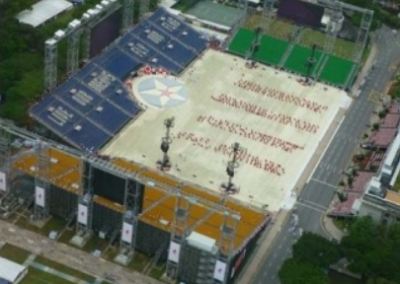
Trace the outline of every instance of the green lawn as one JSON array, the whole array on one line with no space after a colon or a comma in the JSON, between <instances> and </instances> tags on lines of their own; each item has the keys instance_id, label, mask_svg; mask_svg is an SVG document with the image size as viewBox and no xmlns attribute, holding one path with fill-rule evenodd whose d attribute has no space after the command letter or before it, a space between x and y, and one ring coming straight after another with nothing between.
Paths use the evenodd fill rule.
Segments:
<instances>
[{"instance_id":1,"label":"green lawn","mask_svg":"<svg viewBox=\"0 0 400 284\"><path fill-rule=\"evenodd\" d=\"M166 270L162 270L155 268L151 269L151 270L149 274L149 276L156 279L160 279L163 275L165 271Z\"/></svg>"},{"instance_id":2,"label":"green lawn","mask_svg":"<svg viewBox=\"0 0 400 284\"><path fill-rule=\"evenodd\" d=\"M400 192L400 175L398 175L398 177L396 179L395 183L393 187L393 190L397 192Z\"/></svg>"},{"instance_id":3,"label":"green lawn","mask_svg":"<svg viewBox=\"0 0 400 284\"><path fill-rule=\"evenodd\" d=\"M43 265L47 266L64 273L73 276L77 278L88 282L92 282L96 280L95 279L94 277L77 270L74 269L63 265L59 263L40 256L38 256L34 261Z\"/></svg>"},{"instance_id":4,"label":"green lawn","mask_svg":"<svg viewBox=\"0 0 400 284\"><path fill-rule=\"evenodd\" d=\"M28 273L19 284L72 284L72 282L70 282L58 277L40 270L30 267L29 266Z\"/></svg>"},{"instance_id":5,"label":"green lawn","mask_svg":"<svg viewBox=\"0 0 400 284\"><path fill-rule=\"evenodd\" d=\"M320 75L319 80L323 81L337 85L343 86L346 82L349 76L354 76L354 74L351 74L354 63L345 59L330 55Z\"/></svg>"},{"instance_id":6,"label":"green lawn","mask_svg":"<svg viewBox=\"0 0 400 284\"><path fill-rule=\"evenodd\" d=\"M136 252L131 262L129 263L128 268L141 272L143 271L143 270L150 260L151 259L147 256L138 252Z\"/></svg>"},{"instance_id":7,"label":"green lawn","mask_svg":"<svg viewBox=\"0 0 400 284\"><path fill-rule=\"evenodd\" d=\"M253 31L246 29L241 28L237 32L229 46L229 51L233 53L240 54L238 55L244 56L249 49L253 40L255 39L255 35Z\"/></svg>"},{"instance_id":8,"label":"green lawn","mask_svg":"<svg viewBox=\"0 0 400 284\"><path fill-rule=\"evenodd\" d=\"M71 229L73 230L65 230L61 236L59 237L58 241L66 244L69 244L69 242L73 237L76 233L75 229Z\"/></svg>"},{"instance_id":9,"label":"green lawn","mask_svg":"<svg viewBox=\"0 0 400 284\"><path fill-rule=\"evenodd\" d=\"M291 71L305 75L307 74L307 65L308 59L311 57L312 49L297 45L293 47L293 48L284 65L285 68ZM314 56L316 62L311 69L311 73L312 75L316 69L317 71L323 59L323 55L321 51L316 50Z\"/></svg>"},{"instance_id":10,"label":"green lawn","mask_svg":"<svg viewBox=\"0 0 400 284\"><path fill-rule=\"evenodd\" d=\"M305 29L303 32L300 40L300 44L311 47L314 43L321 49L323 49L326 36L324 33L310 29ZM342 57L350 60L353 59L353 54L355 45L354 43L340 38L336 38L334 47L333 54L339 57Z\"/></svg>"},{"instance_id":11,"label":"green lawn","mask_svg":"<svg viewBox=\"0 0 400 284\"><path fill-rule=\"evenodd\" d=\"M267 34L272 36L276 38L287 40L292 31L295 27L295 26L288 22L281 20L277 19L273 19L268 29ZM245 25L245 27L250 29L253 30L257 27L262 27L264 28L266 23L265 19L259 14L253 14L249 16L248 15L247 21Z\"/></svg>"},{"instance_id":12,"label":"green lawn","mask_svg":"<svg viewBox=\"0 0 400 284\"><path fill-rule=\"evenodd\" d=\"M14 246L10 244L6 243L1 249L0 252L0 256L20 264L23 264L26 259L28 258L31 253L21 248Z\"/></svg>"},{"instance_id":13,"label":"green lawn","mask_svg":"<svg viewBox=\"0 0 400 284\"><path fill-rule=\"evenodd\" d=\"M56 231L60 232L66 225L65 221L61 219L56 217L52 217L42 228L40 228L30 223L27 219L23 218L20 218L16 224L18 226L34 232L42 235L48 237L51 231Z\"/></svg>"},{"instance_id":14,"label":"green lawn","mask_svg":"<svg viewBox=\"0 0 400 284\"><path fill-rule=\"evenodd\" d=\"M149 275L151 277L156 279L160 279L164 274L166 270L166 263L163 263L162 265L154 267L150 270Z\"/></svg>"},{"instance_id":15,"label":"green lawn","mask_svg":"<svg viewBox=\"0 0 400 284\"><path fill-rule=\"evenodd\" d=\"M255 59L261 62L270 64L274 65L278 65L280 62L288 46L288 42L268 36L262 36L261 40L260 41L260 47L258 51L254 54Z\"/></svg>"},{"instance_id":16,"label":"green lawn","mask_svg":"<svg viewBox=\"0 0 400 284\"><path fill-rule=\"evenodd\" d=\"M93 235L95 236L92 236L83 248L83 250L89 253L91 253L95 250L101 250L102 252L103 253L106 248L108 244L108 241L106 240L100 239L97 235Z\"/></svg>"}]
</instances>

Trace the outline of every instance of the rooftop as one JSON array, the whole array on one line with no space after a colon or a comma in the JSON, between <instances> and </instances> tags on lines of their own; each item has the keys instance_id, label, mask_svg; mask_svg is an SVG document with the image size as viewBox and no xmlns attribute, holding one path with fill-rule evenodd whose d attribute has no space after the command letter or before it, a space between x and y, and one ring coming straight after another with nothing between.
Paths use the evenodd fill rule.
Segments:
<instances>
[{"instance_id":1,"label":"rooftop","mask_svg":"<svg viewBox=\"0 0 400 284\"><path fill-rule=\"evenodd\" d=\"M73 5L69 2L64 0L43 0L33 5L31 9L25 10L21 12L16 16L19 22L27 24L33 27L36 27L55 17L59 14L66 10L70 9Z\"/></svg>"},{"instance_id":2,"label":"rooftop","mask_svg":"<svg viewBox=\"0 0 400 284\"><path fill-rule=\"evenodd\" d=\"M351 101L344 91L317 83L313 86L303 86L296 76L264 66L249 68L245 66L245 60L225 53L208 50L178 78L167 80L156 76L134 79L133 90L135 97L146 109L139 117L129 124L102 150L102 154L112 157L119 157L141 164L150 169L157 170L156 161L161 158L160 142L165 132L164 120L175 116L175 125L171 130L173 142L170 147L169 154L173 166L167 175L205 189L216 196L221 195L220 184L227 181L225 169L231 155L230 145L238 141L243 148L238 159L239 164L233 182L240 187L240 193L231 196L244 203L262 208L267 206L269 211L277 211L283 206L298 182L320 142L326 134L328 129L340 111L347 108ZM163 96L167 92L170 98Z\"/></svg>"}]
</instances>

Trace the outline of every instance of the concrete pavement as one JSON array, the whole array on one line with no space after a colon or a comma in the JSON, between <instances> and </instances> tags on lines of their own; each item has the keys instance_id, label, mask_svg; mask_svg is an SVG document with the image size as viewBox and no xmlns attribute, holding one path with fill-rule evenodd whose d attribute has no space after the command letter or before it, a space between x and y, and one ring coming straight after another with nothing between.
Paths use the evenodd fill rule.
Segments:
<instances>
[{"instance_id":1,"label":"concrete pavement","mask_svg":"<svg viewBox=\"0 0 400 284\"><path fill-rule=\"evenodd\" d=\"M0 242L7 243L20 247L37 255L41 255L49 259L60 263L64 265L86 273L95 277L96 278L101 278L108 274L116 275L115 284L156 284L161 282L134 271L125 268L100 258L97 258L80 250L52 240L40 235L0 220Z\"/></svg>"}]
</instances>

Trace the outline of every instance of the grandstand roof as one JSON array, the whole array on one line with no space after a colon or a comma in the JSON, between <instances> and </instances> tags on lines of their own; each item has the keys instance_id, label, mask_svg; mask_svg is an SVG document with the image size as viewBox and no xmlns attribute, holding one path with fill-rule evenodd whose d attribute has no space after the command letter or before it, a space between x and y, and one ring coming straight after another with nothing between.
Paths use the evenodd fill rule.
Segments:
<instances>
[{"instance_id":1,"label":"grandstand roof","mask_svg":"<svg viewBox=\"0 0 400 284\"><path fill-rule=\"evenodd\" d=\"M333 122L348 106L351 100L344 91L320 84L306 86L300 82L296 76L267 67L247 68L244 59L234 57L229 54L209 50L175 81L183 82L188 91L189 95L185 102L175 107L149 108L139 117L121 131L119 136L112 141L101 151L102 155L125 158L155 170L157 161L163 153L159 150L161 137L165 134L164 119L175 116L175 127L171 130L173 142L170 147L169 154L173 166L169 174L187 182L198 185L220 195L220 185L227 180L225 169L230 153L230 145L237 141L247 150L240 155L239 164L233 182L240 187L240 192L232 197L247 204L260 207L268 206L270 211L277 211L288 203L311 158ZM134 97L142 95L136 90L142 81L141 77L133 81ZM311 108L307 108L306 104L296 104L304 99ZM158 76L152 76L153 81L158 81ZM166 85L164 91L172 92Z\"/></svg>"},{"instance_id":2,"label":"grandstand roof","mask_svg":"<svg viewBox=\"0 0 400 284\"><path fill-rule=\"evenodd\" d=\"M118 158L112 160L112 163L120 169L122 173L130 172L139 174L139 179L145 183L145 192L143 202L143 210L145 210L178 185L182 185L181 192L182 196L192 197L193 200L197 200L191 207L189 219L189 226L193 225L204 216L212 207L221 202L220 196L208 193L200 189L189 184L182 184L182 182L134 163ZM76 194L81 194L81 188L77 188L73 185L81 185L82 182L81 159L54 148L49 148L47 153L52 161L50 164L49 178L51 183L56 186ZM269 219L265 212L238 203L233 200L227 200L225 204L226 208L237 214L241 217L237 229L237 234L234 241L234 247L237 249L244 245L246 241L252 237L265 223ZM141 216L140 220L166 231L170 230L174 217L175 207L177 203L177 197L171 194L168 198ZM195 231L219 241L220 235L220 228L223 223L224 216L223 212L217 210L196 227ZM13 167L31 176L36 176L37 155L36 152L28 151L19 155L13 163ZM95 196L93 201L99 204L118 212L124 212L124 207L111 201L99 196Z\"/></svg>"},{"instance_id":3,"label":"grandstand roof","mask_svg":"<svg viewBox=\"0 0 400 284\"><path fill-rule=\"evenodd\" d=\"M43 0L33 5L31 9L25 10L21 12L16 16L19 22L27 24L36 27L55 17L62 12L72 8L72 3L64 0Z\"/></svg>"},{"instance_id":4,"label":"grandstand roof","mask_svg":"<svg viewBox=\"0 0 400 284\"><path fill-rule=\"evenodd\" d=\"M131 97L130 92L124 83L125 79L138 70L141 65L145 63L155 67L160 67L174 74L179 73L206 48L207 42L200 33L163 9L158 9L154 14L136 26L122 37L117 44L111 47L85 66L50 94L32 107L30 111L31 116L73 146L85 150L96 151L114 136L121 128L138 115L141 109Z\"/></svg>"}]
</instances>

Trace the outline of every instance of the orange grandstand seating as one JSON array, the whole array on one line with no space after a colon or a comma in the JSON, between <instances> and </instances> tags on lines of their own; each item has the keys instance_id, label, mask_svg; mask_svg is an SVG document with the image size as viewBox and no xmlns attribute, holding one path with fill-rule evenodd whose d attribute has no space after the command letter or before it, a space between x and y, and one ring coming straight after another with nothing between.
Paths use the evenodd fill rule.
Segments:
<instances>
[{"instance_id":1,"label":"orange grandstand seating","mask_svg":"<svg viewBox=\"0 0 400 284\"><path fill-rule=\"evenodd\" d=\"M81 192L80 186L82 177L81 170L81 165L82 161L80 159L64 153L52 148L48 148L47 154L50 159L48 177L50 183L61 188L77 194ZM13 164L14 168L23 172L28 175L35 176L37 175L37 168L38 158L36 153L30 153L25 155L19 156L17 160ZM42 175L40 172L38 176Z\"/></svg>"},{"instance_id":2,"label":"orange grandstand seating","mask_svg":"<svg viewBox=\"0 0 400 284\"><path fill-rule=\"evenodd\" d=\"M99 196L95 195L93 198L93 201L96 203L113 210L119 212L123 213L124 212L124 208L122 205L109 201L109 200Z\"/></svg>"},{"instance_id":3,"label":"orange grandstand seating","mask_svg":"<svg viewBox=\"0 0 400 284\"><path fill-rule=\"evenodd\" d=\"M127 171L133 172L137 172L141 167L141 166L132 162L125 160L124 160L120 158L116 158L111 161L115 164L115 165Z\"/></svg>"},{"instance_id":4,"label":"orange grandstand seating","mask_svg":"<svg viewBox=\"0 0 400 284\"><path fill-rule=\"evenodd\" d=\"M129 172L139 172L141 176L155 182L153 186L145 185L143 201L143 214L139 217L142 221L166 231L170 231L174 217L177 200L176 195L172 194L166 198L161 203L160 200L168 193L159 185L167 185L172 188L176 188L182 182L163 173L146 169L139 165L122 159L113 159L112 162L117 166ZM193 231L203 234L216 240L219 240L221 234L220 229L224 221L223 212L215 211L210 214L210 210L216 205L221 206L221 197L216 193L190 185L184 184L181 189L182 196L197 197L197 202L190 205L188 224L188 228L193 228L193 225L197 224ZM50 170L49 177L52 184L69 191L78 194L81 192L82 168L81 166L82 162L80 158L72 156L55 149L50 149L48 153L52 159L50 163ZM239 215L240 219L237 225L237 233L234 240L234 247L236 248L241 245L244 240L251 235L256 228L268 217L262 212L244 205L238 203L232 200L225 201L226 209ZM35 176L35 171L31 170L37 165L37 157L35 153L29 153L20 156L13 164L13 167L31 176ZM94 196L94 202L118 212L124 213L124 207L99 196ZM160 202L150 210L145 210L157 202Z\"/></svg>"}]
</instances>

